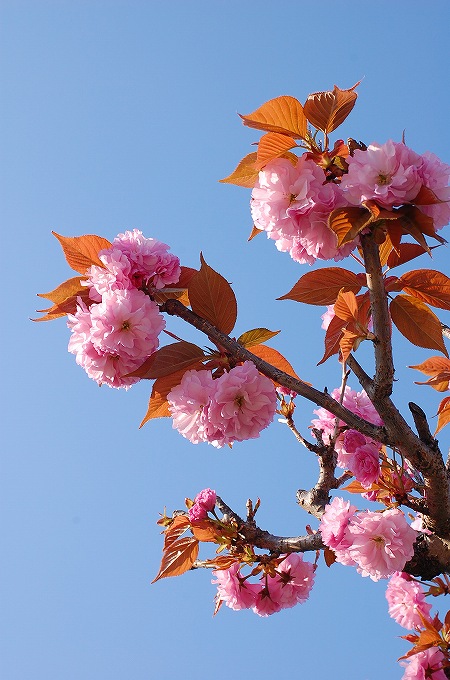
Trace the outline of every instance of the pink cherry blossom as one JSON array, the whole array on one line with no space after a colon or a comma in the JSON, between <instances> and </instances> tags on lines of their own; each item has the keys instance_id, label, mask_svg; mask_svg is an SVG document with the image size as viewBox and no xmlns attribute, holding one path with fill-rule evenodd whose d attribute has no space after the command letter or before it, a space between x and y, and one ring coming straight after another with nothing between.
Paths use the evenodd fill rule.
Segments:
<instances>
[{"instance_id":1,"label":"pink cherry blossom","mask_svg":"<svg viewBox=\"0 0 450 680\"><path fill-rule=\"evenodd\" d=\"M191 370L185 373L180 383L170 391L167 397L170 412L173 418L173 428L177 429L183 436L193 443L208 441L208 433L210 429L205 411L205 407L209 404L212 395L215 389L215 385L210 371L203 370L199 371Z\"/></svg>"},{"instance_id":2,"label":"pink cherry blossom","mask_svg":"<svg viewBox=\"0 0 450 680\"><path fill-rule=\"evenodd\" d=\"M109 291L102 296L102 302L91 306L91 342L99 349L110 353L137 359L141 363L156 350L159 344L158 336L165 327L165 321L156 304L144 292L134 289Z\"/></svg>"},{"instance_id":3,"label":"pink cherry blossom","mask_svg":"<svg viewBox=\"0 0 450 680\"><path fill-rule=\"evenodd\" d=\"M213 584L217 584L217 599L224 602L230 608L234 610L248 609L254 605L258 594L261 588L260 584L254 584L248 583L240 576L239 569L239 564L235 563L228 569L216 570L211 573L217 579L212 581Z\"/></svg>"},{"instance_id":4,"label":"pink cherry blossom","mask_svg":"<svg viewBox=\"0 0 450 680\"><path fill-rule=\"evenodd\" d=\"M208 512L214 508L216 501L216 492L208 488L204 489L196 495L193 506L188 510L189 519L193 522L206 518Z\"/></svg>"},{"instance_id":5,"label":"pink cherry blossom","mask_svg":"<svg viewBox=\"0 0 450 680\"><path fill-rule=\"evenodd\" d=\"M415 581L408 574L401 572L395 572L391 577L388 584L386 592L386 596L389 608L389 615L401 626L409 630L418 629L423 626L423 622L419 614L420 614L426 619L430 618L431 605L425 599L424 591L421 585Z\"/></svg>"},{"instance_id":6,"label":"pink cherry blossom","mask_svg":"<svg viewBox=\"0 0 450 680\"><path fill-rule=\"evenodd\" d=\"M267 577L267 584L263 586L259 585L256 586L258 589L256 593L255 601L252 607L253 612L262 617L266 617L275 613L277 613L282 610L281 597L281 584L276 578Z\"/></svg>"},{"instance_id":7,"label":"pink cherry blossom","mask_svg":"<svg viewBox=\"0 0 450 680\"><path fill-rule=\"evenodd\" d=\"M68 326L72 332L68 348L70 352L75 354L77 363L82 366L89 376L99 384L105 384L111 387L129 387L140 379L126 376L137 368L158 348L158 336L164 327L165 322L156 304L139 290L118 290L106 292L100 303L91 305L89 309L80 299L75 315L68 315Z\"/></svg>"},{"instance_id":8,"label":"pink cherry blossom","mask_svg":"<svg viewBox=\"0 0 450 680\"><path fill-rule=\"evenodd\" d=\"M436 647L432 647L411 656L408 660L400 663L406 668L401 680L446 680L447 677L443 669L443 664L445 660L444 655L440 649Z\"/></svg>"},{"instance_id":9,"label":"pink cherry blossom","mask_svg":"<svg viewBox=\"0 0 450 680\"><path fill-rule=\"evenodd\" d=\"M420 205L420 210L433 219L434 225L436 229L446 226L450 220L450 187L448 186L450 175L450 166L444 163L436 156L430 152L426 152L421 158L422 162L418 169L419 175L425 187L430 189L435 193L436 197L444 202L425 206Z\"/></svg>"},{"instance_id":10,"label":"pink cherry blossom","mask_svg":"<svg viewBox=\"0 0 450 680\"><path fill-rule=\"evenodd\" d=\"M356 506L351 505L349 501L345 501L339 497L335 497L325 508L324 514L322 516L319 528L324 542L328 547L334 550L345 549L351 544L344 540L348 524L355 514L357 510Z\"/></svg>"},{"instance_id":11,"label":"pink cherry blossom","mask_svg":"<svg viewBox=\"0 0 450 680\"><path fill-rule=\"evenodd\" d=\"M275 240L276 247L283 252L289 252L292 258L302 264L306 263L311 264L317 259L332 259L339 260L347 256L356 245L355 241L338 248L336 235L328 226L328 217L333 209L347 205L347 200L339 185L326 181L325 172L305 154L298 159L295 167L289 160L280 158L272 161L259 173L259 179L252 192L251 209L253 219L256 227L267 232L269 238Z\"/></svg>"},{"instance_id":12,"label":"pink cherry blossom","mask_svg":"<svg viewBox=\"0 0 450 680\"><path fill-rule=\"evenodd\" d=\"M154 239L144 237L141 231L135 229L118 235L114 240L113 247L122 251L131 263L131 269L130 276L137 288L147 283L158 289L178 281L181 271L178 257L168 252L170 246Z\"/></svg>"},{"instance_id":13,"label":"pink cherry blossom","mask_svg":"<svg viewBox=\"0 0 450 680\"><path fill-rule=\"evenodd\" d=\"M334 308L334 303L333 305L329 305L327 306L327 310L322 316L321 314L322 323L321 328L325 330L326 331L335 315Z\"/></svg>"},{"instance_id":14,"label":"pink cherry blossom","mask_svg":"<svg viewBox=\"0 0 450 680\"><path fill-rule=\"evenodd\" d=\"M389 139L383 146L376 143L371 144L366 151L357 150L347 159L348 165L348 174L344 175L341 182L341 188L346 194L350 202L355 205L360 205L363 201L374 200L381 206L387 208L399 206L412 200L417 196L422 183L418 168L421 163L421 157L402 143L397 143Z\"/></svg>"},{"instance_id":15,"label":"pink cherry blossom","mask_svg":"<svg viewBox=\"0 0 450 680\"><path fill-rule=\"evenodd\" d=\"M379 447L378 443L372 442L356 448L348 463L348 468L359 482L366 488L370 488L372 484L378 480L380 474Z\"/></svg>"},{"instance_id":16,"label":"pink cherry blossom","mask_svg":"<svg viewBox=\"0 0 450 680\"><path fill-rule=\"evenodd\" d=\"M314 582L314 565L307 561L304 561L302 555L297 553L292 553L287 555L277 568L277 577L274 578L281 583L281 589L279 592L280 601L282 608L292 607L299 603L305 602L308 598Z\"/></svg>"},{"instance_id":17,"label":"pink cherry blossom","mask_svg":"<svg viewBox=\"0 0 450 680\"><path fill-rule=\"evenodd\" d=\"M351 542L347 552L358 566L358 571L364 576L368 576L375 581L390 576L396 571L402 571L405 564L414 555L414 543L418 535L408 524L403 513L398 509L390 509L383 512L374 512L366 511L353 516L348 526L346 538Z\"/></svg>"},{"instance_id":18,"label":"pink cherry blossom","mask_svg":"<svg viewBox=\"0 0 450 680\"><path fill-rule=\"evenodd\" d=\"M211 399L205 411L205 415L210 425L212 430L216 430L217 436L211 435L208 440L219 447L234 441L241 441L259 437L260 432L270 424L275 413L277 402L276 392L272 382L267 378L260 374L252 362L246 361L242 365L234 367L215 381L215 389Z\"/></svg>"}]
</instances>

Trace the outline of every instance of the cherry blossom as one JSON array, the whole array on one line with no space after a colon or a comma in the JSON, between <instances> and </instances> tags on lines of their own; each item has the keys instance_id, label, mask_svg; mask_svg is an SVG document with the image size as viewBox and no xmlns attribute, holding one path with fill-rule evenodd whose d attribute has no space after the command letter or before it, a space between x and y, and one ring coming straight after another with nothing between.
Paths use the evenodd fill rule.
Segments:
<instances>
[{"instance_id":1,"label":"cherry blossom","mask_svg":"<svg viewBox=\"0 0 450 680\"><path fill-rule=\"evenodd\" d=\"M216 577L216 580L212 580L212 583L217 585L217 596L218 601L222 601L230 608L234 610L248 609L254 605L258 594L260 591L260 585L248 583L240 575L239 571L240 567L238 563L234 563L230 568L212 571L212 575Z\"/></svg>"},{"instance_id":2,"label":"cherry blossom","mask_svg":"<svg viewBox=\"0 0 450 680\"><path fill-rule=\"evenodd\" d=\"M400 625L409 630L422 628L423 624L420 614L426 619L429 619L431 605L425 599L424 591L421 585L404 572L395 572L391 577L387 586L386 595L389 607L389 615Z\"/></svg>"},{"instance_id":3,"label":"cherry blossom","mask_svg":"<svg viewBox=\"0 0 450 680\"><path fill-rule=\"evenodd\" d=\"M350 202L355 205L360 205L363 201L374 200L382 207L391 208L412 201L417 195L422 183L418 170L422 158L404 144L388 140L383 146L373 142L366 151L355 150L353 155L348 158L348 173L342 178L341 186Z\"/></svg>"},{"instance_id":4,"label":"cherry blossom","mask_svg":"<svg viewBox=\"0 0 450 680\"><path fill-rule=\"evenodd\" d=\"M448 680L443 668L443 663L445 659L444 655L441 650L435 647L432 647L411 656L406 662L401 662L406 668L405 672L402 677L402 680Z\"/></svg>"},{"instance_id":5,"label":"cherry blossom","mask_svg":"<svg viewBox=\"0 0 450 680\"><path fill-rule=\"evenodd\" d=\"M206 518L209 511L213 510L216 502L216 492L208 488L206 488L197 494L194 500L194 503L188 512L190 521L193 522Z\"/></svg>"}]
</instances>

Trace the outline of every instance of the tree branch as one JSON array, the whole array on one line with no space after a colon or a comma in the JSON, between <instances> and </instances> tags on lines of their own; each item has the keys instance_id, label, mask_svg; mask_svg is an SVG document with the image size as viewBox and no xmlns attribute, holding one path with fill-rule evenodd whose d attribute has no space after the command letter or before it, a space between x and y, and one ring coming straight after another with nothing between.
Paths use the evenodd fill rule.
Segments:
<instances>
[{"instance_id":1,"label":"tree branch","mask_svg":"<svg viewBox=\"0 0 450 680\"><path fill-rule=\"evenodd\" d=\"M180 318L207 335L210 340L227 351L239 361L252 361L260 372L279 384L333 413L337 417L342 420L350 427L375 440L385 444L390 444L384 428L372 424L356 415L340 404L327 393L322 392L276 368L255 355L231 338L223 333L210 323L190 310L177 300L170 299L160 306L161 311Z\"/></svg>"},{"instance_id":2,"label":"tree branch","mask_svg":"<svg viewBox=\"0 0 450 680\"><path fill-rule=\"evenodd\" d=\"M233 519L237 525L239 534L250 544L258 548L281 553L314 551L326 548L319 533L304 536L290 537L283 537L274 535L257 527L253 522L246 522L225 503L218 495L216 499L216 504L224 516Z\"/></svg>"},{"instance_id":3,"label":"tree branch","mask_svg":"<svg viewBox=\"0 0 450 680\"><path fill-rule=\"evenodd\" d=\"M373 394L374 399L379 397L390 396L392 390L394 371L391 337L391 323L379 254L379 247L370 233L360 237L363 254L372 315L374 339L375 371Z\"/></svg>"}]
</instances>

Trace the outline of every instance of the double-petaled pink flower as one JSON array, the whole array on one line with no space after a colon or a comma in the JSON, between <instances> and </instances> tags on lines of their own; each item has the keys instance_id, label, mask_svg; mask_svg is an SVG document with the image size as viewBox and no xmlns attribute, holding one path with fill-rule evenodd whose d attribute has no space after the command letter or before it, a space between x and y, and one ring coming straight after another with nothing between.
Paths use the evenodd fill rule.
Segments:
<instances>
[{"instance_id":1,"label":"double-petaled pink flower","mask_svg":"<svg viewBox=\"0 0 450 680\"><path fill-rule=\"evenodd\" d=\"M205 441L219 448L235 441L241 441L259 437L260 431L269 425L275 413L277 401L276 392L272 382L267 378L260 374L252 362L247 361L214 380L210 371L186 371L180 384L171 390L168 395L169 409L173 418L173 427L193 443Z\"/></svg>"}]
</instances>

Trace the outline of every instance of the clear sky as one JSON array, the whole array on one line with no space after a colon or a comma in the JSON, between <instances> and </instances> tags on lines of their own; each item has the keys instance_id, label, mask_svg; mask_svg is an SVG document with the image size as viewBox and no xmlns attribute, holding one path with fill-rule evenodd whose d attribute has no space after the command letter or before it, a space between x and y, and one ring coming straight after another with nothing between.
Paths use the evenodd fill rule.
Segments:
<instances>
[{"instance_id":1,"label":"clear sky","mask_svg":"<svg viewBox=\"0 0 450 680\"><path fill-rule=\"evenodd\" d=\"M3 0L1 4L1 157L0 206L3 235L4 294L1 351L3 390L0 512L2 557L0 563L0 670L3 680L164 680L209 676L274 678L278 675L353 680L395 680L402 675L395 661L408 647L398 638L404 631L388 617L383 583L376 584L337 564L330 570L321 563L309 602L266 619L224 608L212 619L214 593L209 572L201 571L149 585L159 566L162 542L156 522L159 512L183 507L183 500L209 485L237 511L244 512L246 498L261 496L260 525L276 534L302 534L310 518L295 504L295 491L315 483L316 463L277 422L256 440L221 451L187 442L163 419L137 429L146 409L150 386L145 380L128 392L96 387L67 353L68 331L63 320L39 325L29 321L41 301L34 297L72 275L50 230L66 235L96 233L109 238L132 227L168 243L186 266L198 266L200 249L209 263L233 283L239 306L237 333L260 325L283 332L269 344L284 352L303 379L331 390L340 383L340 367L334 359L316 370L322 352L321 309L277 301L308 268L297 265L262 236L247 244L251 226L248 190L216 182L230 172L259 136L241 125L236 113L249 113L270 98L287 93L303 101L309 93L337 85L346 89L362 78L357 105L338 136L381 142L406 135L407 143L419 153L429 149L449 163L447 61L448 1L306 2L227 1ZM396 399L402 405L412 397L435 414L440 395L412 384L419 376L406 368L432 354L398 342ZM312 404L298 401L298 425L305 430L312 416ZM447 250L413 267L446 267ZM168 327L203 345L206 340L177 324ZM449 432L442 432L441 443L446 450Z\"/></svg>"}]
</instances>

